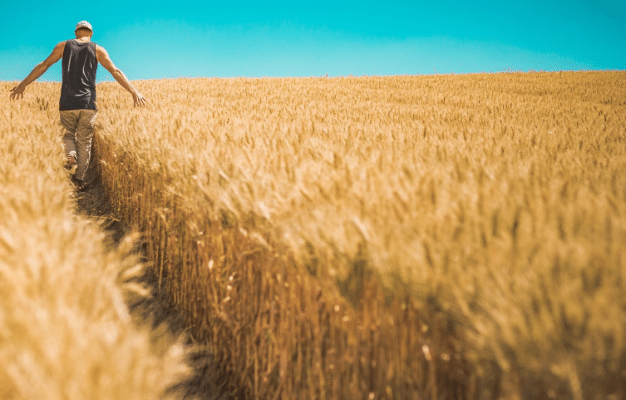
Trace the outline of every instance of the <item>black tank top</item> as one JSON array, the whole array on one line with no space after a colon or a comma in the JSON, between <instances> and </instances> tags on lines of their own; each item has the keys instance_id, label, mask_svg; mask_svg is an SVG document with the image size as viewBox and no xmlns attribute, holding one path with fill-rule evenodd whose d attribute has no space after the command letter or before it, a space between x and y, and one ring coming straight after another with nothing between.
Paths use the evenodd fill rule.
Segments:
<instances>
[{"instance_id":1,"label":"black tank top","mask_svg":"<svg viewBox=\"0 0 626 400\"><path fill-rule=\"evenodd\" d=\"M96 73L97 67L96 44L92 42L80 43L74 40L67 40L65 45L62 62L62 85L59 110L67 110L86 109L97 110L96 103Z\"/></svg>"}]
</instances>

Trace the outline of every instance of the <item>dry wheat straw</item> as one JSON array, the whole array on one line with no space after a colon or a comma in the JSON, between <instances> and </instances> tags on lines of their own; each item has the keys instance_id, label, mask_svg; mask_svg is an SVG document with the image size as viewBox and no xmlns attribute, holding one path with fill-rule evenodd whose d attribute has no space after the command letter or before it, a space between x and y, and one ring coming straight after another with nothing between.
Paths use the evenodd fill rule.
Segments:
<instances>
[{"instance_id":1,"label":"dry wheat straw","mask_svg":"<svg viewBox=\"0 0 626 400\"><path fill-rule=\"evenodd\" d=\"M118 251L107 251L103 235L97 224L75 214L75 204L71 197L72 189L63 170L58 112L54 104L60 89L60 84L37 83L30 86L24 99L18 102L9 102L8 94L0 99L0 136L2 141L0 171L0 399L56 400L81 399L161 399L166 389L184 376L186 369L183 363L182 347L164 336L153 335L146 329L137 327L128 312L125 301L127 297L141 295L141 288L131 282L138 270L138 258L130 252L132 241L124 242ZM11 83L0 83L0 91L5 95L9 90Z\"/></svg>"},{"instance_id":2,"label":"dry wheat straw","mask_svg":"<svg viewBox=\"0 0 626 400\"><path fill-rule=\"evenodd\" d=\"M124 97L115 85L101 84L104 132L100 139L104 176L123 218L145 234L148 252L174 301L187 313L190 327L198 339L210 342L246 393L254 398L517 398L623 396L625 392L624 304L624 265L626 254L626 79L623 71L444 76L281 79L184 79L136 82L152 103L148 109L121 114L115 109Z\"/></svg>"}]
</instances>

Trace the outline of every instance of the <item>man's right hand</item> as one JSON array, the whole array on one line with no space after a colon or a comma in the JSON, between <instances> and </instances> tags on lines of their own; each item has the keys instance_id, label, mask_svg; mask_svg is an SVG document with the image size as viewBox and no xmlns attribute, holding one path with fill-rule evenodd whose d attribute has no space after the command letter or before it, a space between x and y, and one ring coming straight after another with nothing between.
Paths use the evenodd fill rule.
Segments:
<instances>
[{"instance_id":1,"label":"man's right hand","mask_svg":"<svg viewBox=\"0 0 626 400\"><path fill-rule=\"evenodd\" d=\"M135 107L139 106L140 107L144 107L146 104L146 100L143 95L142 96L139 92L135 92L131 95L133 95L134 105Z\"/></svg>"}]
</instances>

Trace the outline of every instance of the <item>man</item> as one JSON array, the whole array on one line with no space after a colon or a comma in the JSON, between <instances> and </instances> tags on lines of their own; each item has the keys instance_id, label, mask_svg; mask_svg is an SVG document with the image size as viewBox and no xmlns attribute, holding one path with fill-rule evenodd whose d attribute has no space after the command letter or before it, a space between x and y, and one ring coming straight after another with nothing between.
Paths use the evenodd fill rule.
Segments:
<instances>
[{"instance_id":1,"label":"man","mask_svg":"<svg viewBox=\"0 0 626 400\"><path fill-rule=\"evenodd\" d=\"M66 169L75 170L72 179L79 191L85 191L87 187L84 182L85 174L89 165L97 109L96 100L96 72L98 62L109 71L119 84L132 94L135 106L145 106L146 99L135 89L121 70L114 65L105 49L91 41L93 30L91 24L86 21L80 21L75 28L75 39L68 40L57 44L48 58L36 66L28 76L17 86L11 89L10 99L22 99L25 88L47 71L47 69L62 58L62 85L59 108L61 124L65 130L63 141L66 158Z\"/></svg>"}]
</instances>

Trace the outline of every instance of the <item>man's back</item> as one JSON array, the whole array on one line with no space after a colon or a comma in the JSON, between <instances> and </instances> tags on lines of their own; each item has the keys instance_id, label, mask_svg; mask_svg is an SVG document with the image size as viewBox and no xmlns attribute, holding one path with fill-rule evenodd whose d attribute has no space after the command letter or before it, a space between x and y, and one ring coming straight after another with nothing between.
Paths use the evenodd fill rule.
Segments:
<instances>
[{"instance_id":1,"label":"man's back","mask_svg":"<svg viewBox=\"0 0 626 400\"><path fill-rule=\"evenodd\" d=\"M77 109L89 109L96 110L95 79L97 64L100 63L114 78L122 87L132 94L134 106L146 106L146 99L133 86L122 71L114 65L105 49L90 41L94 31L88 21L80 21L77 25L75 31L76 39L58 43L48 57L36 66L26 78L17 86L11 89L11 99L21 99L26 86L34 81L56 62L63 58L63 82L61 106L60 110ZM73 97L80 99L78 106L74 104L63 106L64 102ZM70 77L66 80L66 74L69 70ZM74 68L75 64L79 64L79 68ZM87 101L87 91L89 95L89 101ZM66 63L66 54L68 58Z\"/></svg>"},{"instance_id":2,"label":"man's back","mask_svg":"<svg viewBox=\"0 0 626 400\"><path fill-rule=\"evenodd\" d=\"M62 71L62 86L59 110L69 110L86 109L97 110L96 101L96 74L98 62L97 57L97 45L90 41L68 40L65 44L63 52Z\"/></svg>"}]
</instances>

